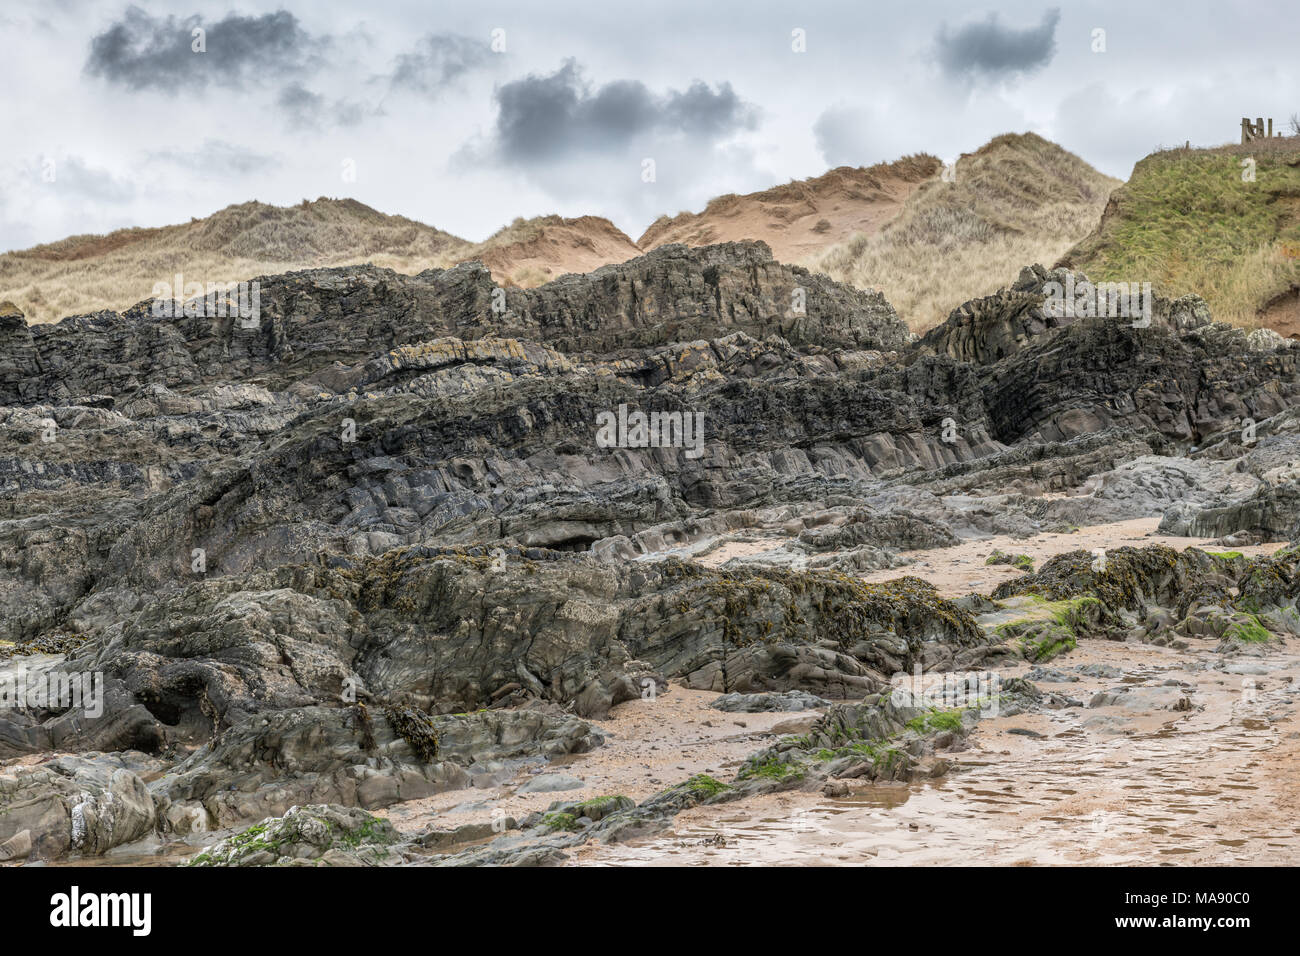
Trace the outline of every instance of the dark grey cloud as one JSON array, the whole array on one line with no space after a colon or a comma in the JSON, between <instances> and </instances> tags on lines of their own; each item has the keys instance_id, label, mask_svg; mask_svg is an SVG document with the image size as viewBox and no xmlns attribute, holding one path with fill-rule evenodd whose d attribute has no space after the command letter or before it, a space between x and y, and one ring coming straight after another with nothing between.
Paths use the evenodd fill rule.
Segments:
<instances>
[{"instance_id":1,"label":"dark grey cloud","mask_svg":"<svg viewBox=\"0 0 1300 956\"><path fill-rule=\"evenodd\" d=\"M554 161L573 155L623 152L633 142L646 135L688 136L709 142L756 124L756 109L742 100L727 82L715 88L698 81L683 92L654 93L641 81L621 80L594 87L586 82L576 61L568 59L558 71L548 75L532 75L504 84L496 90L497 114L493 147L498 159L511 164Z\"/></svg>"},{"instance_id":2,"label":"dark grey cloud","mask_svg":"<svg viewBox=\"0 0 1300 956\"><path fill-rule=\"evenodd\" d=\"M1055 32L1060 16L1059 8L1046 10L1039 25L1020 29L1000 23L997 13L990 13L985 20L966 24L954 30L942 23L936 35L937 58L944 71L952 75L982 75L995 78L1030 72L1049 63L1056 51Z\"/></svg>"},{"instance_id":3,"label":"dark grey cloud","mask_svg":"<svg viewBox=\"0 0 1300 956\"><path fill-rule=\"evenodd\" d=\"M85 69L89 74L135 90L152 89L176 92L183 88L201 88L210 85L241 88L248 80L289 75L302 71L329 42L308 33L293 14L283 10L254 17L231 13L218 21L206 22L200 15L156 17L138 7L131 7L109 28L92 38ZM194 29L203 29L206 52L194 52Z\"/></svg>"},{"instance_id":4,"label":"dark grey cloud","mask_svg":"<svg viewBox=\"0 0 1300 956\"><path fill-rule=\"evenodd\" d=\"M419 39L412 52L397 55L391 73L373 75L361 84L373 93L379 88L399 92L406 91L433 98L470 72L483 66L492 55L486 42L480 42L458 34L431 34ZM329 127L356 126L371 117L385 115L381 98L363 102L351 99L332 99L326 94L309 88L300 80L296 79L281 88L276 104L286 116L289 127L296 130L323 130Z\"/></svg>"},{"instance_id":5,"label":"dark grey cloud","mask_svg":"<svg viewBox=\"0 0 1300 956\"><path fill-rule=\"evenodd\" d=\"M394 89L407 89L426 94L436 94L472 70L481 67L492 56L487 43L460 34L428 34L418 42L414 51L397 57L389 82Z\"/></svg>"},{"instance_id":6,"label":"dark grey cloud","mask_svg":"<svg viewBox=\"0 0 1300 956\"><path fill-rule=\"evenodd\" d=\"M696 81L684 92L670 91L663 105L665 125L689 134L710 137L724 136L740 128L752 128L756 122L757 110L741 100L729 83L722 83L716 91L701 81Z\"/></svg>"},{"instance_id":7,"label":"dark grey cloud","mask_svg":"<svg viewBox=\"0 0 1300 956\"><path fill-rule=\"evenodd\" d=\"M368 116L377 113L376 109L351 100L332 100L322 94L309 90L300 83L296 82L284 86L277 99L277 105L286 113L290 126L297 129L322 129L329 126L356 126Z\"/></svg>"}]
</instances>

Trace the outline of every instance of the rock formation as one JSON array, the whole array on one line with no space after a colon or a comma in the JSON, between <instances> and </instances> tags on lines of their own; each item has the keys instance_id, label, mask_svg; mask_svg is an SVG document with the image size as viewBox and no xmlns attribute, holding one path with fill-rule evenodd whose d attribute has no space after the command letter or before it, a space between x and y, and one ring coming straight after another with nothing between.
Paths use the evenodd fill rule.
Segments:
<instances>
[{"instance_id":1,"label":"rock formation","mask_svg":"<svg viewBox=\"0 0 1300 956\"><path fill-rule=\"evenodd\" d=\"M229 837L204 862L378 861L393 841L358 812L512 776L524 762L586 752L604 743L597 723L619 704L681 687L738 695L796 692L837 702L808 739L758 752L730 787L787 786L796 764L800 779L931 773L963 728L928 725L925 710L888 710L893 674L983 669L1009 657L1042 661L1079 635L1156 637L1173 628L1217 628L1227 642L1253 620L1271 634L1289 626L1298 592L1293 558L1230 564L1197 552L1116 551L1108 571L1091 571L1087 551L1002 586L993 600L1100 601L1104 610L993 627L984 596L950 600L915 575L866 584L857 573L906 565L904 555L972 538L1159 515L1173 533L1296 538L1299 357L1292 343L1215 324L1198 299L1158 300L1149 327L1106 316L1055 322L1043 313L1044 284L1063 274L1027 267L1012 288L961 307L918 342L882 298L776 262L761 242L693 248L670 244L640 258L531 289L500 289L477 263L410 277L371 267L314 270L260 279L260 313L251 321L199 300L179 318L155 317L150 303L43 326L0 312L0 634L0 677L47 681L69 673L101 676L99 711L28 699L0 711L0 761L57 751L54 761L0 769L0 854L12 859L100 853L152 834L169 839L277 820L277 852ZM553 862L536 831L643 828L710 792L712 783L609 809L560 807L465 862ZM742 535L770 538L773 547L710 569L694 559ZM344 853L319 834L324 822L365 833ZM822 750L833 754L820 777L806 769ZM1047 706L1032 687L1020 688L1024 707ZM795 709L750 701L742 710Z\"/></svg>"}]
</instances>

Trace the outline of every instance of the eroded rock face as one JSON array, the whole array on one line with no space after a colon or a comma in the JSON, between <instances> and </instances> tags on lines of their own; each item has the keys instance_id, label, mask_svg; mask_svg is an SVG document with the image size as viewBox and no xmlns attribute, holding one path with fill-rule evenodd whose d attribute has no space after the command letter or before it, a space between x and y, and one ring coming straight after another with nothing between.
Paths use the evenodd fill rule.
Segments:
<instances>
[{"instance_id":1,"label":"eroded rock face","mask_svg":"<svg viewBox=\"0 0 1300 956\"><path fill-rule=\"evenodd\" d=\"M510 774L520 762L583 752L602 744L596 722L620 703L680 686L741 695L798 692L837 702L879 694L898 671L976 668L1005 648L965 610L914 576L869 586L853 576L965 538L1162 514L1195 533L1272 535L1295 526L1287 464L1300 454L1300 427L1287 409L1300 390L1293 346L1211 323L1198 300L1157 301L1149 328L1106 317L1056 321L1041 311L1043 286L1058 274L1027 268L1012 288L961 307L943 327L916 343L884 299L775 262L761 242L690 249L666 246L642 258L530 290L498 290L477 263L411 277L364 266L263 278L257 323L203 313L155 319L148 305L40 326L0 313L0 638L29 665L38 651L63 668L103 675L103 713L92 720L75 708L31 705L0 711L0 759L63 750L88 763L0 775L0 856L100 853L150 832L180 834L250 823L299 805L373 808ZM1263 614L1290 605L1290 564L1252 585L1230 567L1147 553L1114 557L1137 584L1088 579L1085 557L1044 565L1016 594L1115 593L1113 628L1136 627L1139 607L1162 603L1192 628L1211 619L1175 596L1193 578L1203 606L1249 587L1270 588ZM745 536L771 539L776 556L741 558L712 571L690 560L693 548ZM621 425L630 411L669 416L668 442L641 444ZM158 763L144 772L112 755L139 751ZM613 443L596 440L602 414L621 422ZM1259 424L1259 443L1233 440L1245 417Z\"/></svg>"},{"instance_id":2,"label":"eroded rock face","mask_svg":"<svg viewBox=\"0 0 1300 956\"><path fill-rule=\"evenodd\" d=\"M1300 540L1300 482L1292 479L1279 483L1262 482L1248 494L1221 504L1216 502L1204 506L1184 505L1171 508L1162 519L1161 528L1169 533L1201 537L1221 537L1233 534L1241 535L1243 540L1259 541Z\"/></svg>"},{"instance_id":3,"label":"eroded rock face","mask_svg":"<svg viewBox=\"0 0 1300 956\"><path fill-rule=\"evenodd\" d=\"M522 710L432 718L437 754L424 759L410 741L402 738L382 712L371 713L364 705L341 707L318 706L277 710L258 720L247 720L211 741L150 787L160 814L173 832L183 833L232 827L266 813L281 813L297 803L325 802L376 809L446 790L472 787L526 757L547 758L587 752L604 742L600 733L583 720Z\"/></svg>"},{"instance_id":4,"label":"eroded rock face","mask_svg":"<svg viewBox=\"0 0 1300 956\"><path fill-rule=\"evenodd\" d=\"M291 567L204 582L156 599L104 644L92 641L68 657L67 668L106 675L106 724L119 708L135 717L143 710L152 716L146 729L129 720L116 723L131 739L109 742L115 750L153 734L163 740L230 743L230 734L278 714L349 700L404 701L435 714L473 711L517 694L571 706L579 716L601 717L613 706L671 678L723 693L804 689L840 698L875 688L879 674L942 663L987 643L970 615L915 578L871 586L840 574L747 569L726 574L675 561L653 564L611 564L588 557L508 555L499 570L489 558L416 547L358 561L337 560L334 567ZM320 730L350 720L341 708L338 718L320 713L300 722ZM283 761L295 762L285 741L277 745ZM75 730L61 740L64 747L81 743ZM15 734L12 749L24 753Z\"/></svg>"},{"instance_id":5,"label":"eroded rock face","mask_svg":"<svg viewBox=\"0 0 1300 956\"><path fill-rule=\"evenodd\" d=\"M98 855L151 834L157 821L156 805L140 775L157 770L161 762L139 753L128 752L116 755L98 755L88 758L61 756L39 767L23 767L0 774L0 847L6 859L47 858L67 854Z\"/></svg>"}]
</instances>

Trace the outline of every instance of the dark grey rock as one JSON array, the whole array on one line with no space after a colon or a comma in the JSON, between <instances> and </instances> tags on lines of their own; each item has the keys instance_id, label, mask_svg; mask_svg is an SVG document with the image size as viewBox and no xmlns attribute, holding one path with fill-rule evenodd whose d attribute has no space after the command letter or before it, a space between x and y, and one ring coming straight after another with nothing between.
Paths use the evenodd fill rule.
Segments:
<instances>
[{"instance_id":1,"label":"dark grey rock","mask_svg":"<svg viewBox=\"0 0 1300 956\"><path fill-rule=\"evenodd\" d=\"M721 711L737 713L786 712L830 707L830 702L802 691L795 690L782 693L752 694L726 694L711 702L710 706Z\"/></svg>"}]
</instances>

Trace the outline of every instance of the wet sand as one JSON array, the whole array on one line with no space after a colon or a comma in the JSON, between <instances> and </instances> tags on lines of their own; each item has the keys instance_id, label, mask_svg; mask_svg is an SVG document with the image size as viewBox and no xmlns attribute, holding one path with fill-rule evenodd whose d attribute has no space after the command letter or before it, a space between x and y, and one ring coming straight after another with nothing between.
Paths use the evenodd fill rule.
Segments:
<instances>
[{"instance_id":1,"label":"wet sand","mask_svg":"<svg viewBox=\"0 0 1300 956\"><path fill-rule=\"evenodd\" d=\"M633 700L613 708L607 720L590 722L606 736L606 743L590 753L537 763L500 786L468 791L448 791L376 812L390 819L399 830L415 832L427 826L449 830L467 823L484 822L495 809L515 818L536 810L544 810L556 800L584 800L618 793L640 801L695 774L706 773L721 779L730 779L747 756L772 742L774 727L785 733L799 732L795 724L809 723L820 712L744 714L727 713L708 707L720 694L672 686L653 700ZM545 793L516 793L516 788L537 774L565 774L582 780L586 786L577 789Z\"/></svg>"},{"instance_id":2,"label":"wet sand","mask_svg":"<svg viewBox=\"0 0 1300 956\"><path fill-rule=\"evenodd\" d=\"M1300 658L1296 647L1270 650L1263 658L1240 658L1231 666L1264 672L1253 677L1211 669L1218 659L1211 642L1193 641L1187 650L1086 640L1079 649L1047 665L1066 671L1086 662L1119 667L1124 677L1037 685L1079 699L1085 707L981 721L971 736L972 749L956 755L956 770L941 780L916 784L870 784L834 800L815 792L791 792L684 812L667 833L629 845L588 845L576 852L573 862L590 865L971 865L1132 864L1155 865L1294 865L1300 861L1300 722L1298 718ZM1128 685L1153 695L1157 707L1086 707L1095 692ZM1162 710L1157 701L1171 702L1188 697L1192 711ZM1180 681L1192 687L1162 687L1165 681ZM1243 679L1256 681L1253 698ZM1013 727L1042 736L1011 733ZM1024 665L1003 674L1025 673Z\"/></svg>"}]
</instances>

